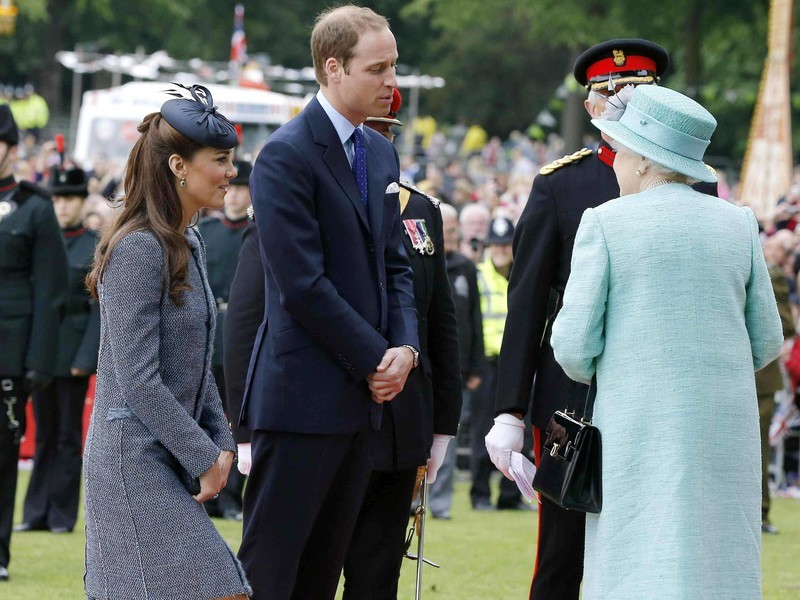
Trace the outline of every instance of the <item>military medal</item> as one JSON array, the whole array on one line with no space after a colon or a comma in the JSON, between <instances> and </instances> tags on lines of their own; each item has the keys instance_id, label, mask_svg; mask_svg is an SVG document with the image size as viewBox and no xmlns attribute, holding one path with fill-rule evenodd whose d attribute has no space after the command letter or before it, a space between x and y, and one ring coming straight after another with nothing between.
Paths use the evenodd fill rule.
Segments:
<instances>
[{"instance_id":1,"label":"military medal","mask_svg":"<svg viewBox=\"0 0 800 600\"><path fill-rule=\"evenodd\" d=\"M413 248L420 253L424 253L425 241L418 228L416 219L404 219L403 223L405 230L411 241Z\"/></svg>"},{"instance_id":2,"label":"military medal","mask_svg":"<svg viewBox=\"0 0 800 600\"><path fill-rule=\"evenodd\" d=\"M403 222L406 232L412 243L413 248L421 254L433 255L435 251L433 242L428 232L426 224L424 219L405 219Z\"/></svg>"},{"instance_id":3,"label":"military medal","mask_svg":"<svg viewBox=\"0 0 800 600\"><path fill-rule=\"evenodd\" d=\"M424 242L424 252L429 255L434 255L434 245L432 240L427 229L427 226L424 219L416 219L417 225Z\"/></svg>"}]
</instances>

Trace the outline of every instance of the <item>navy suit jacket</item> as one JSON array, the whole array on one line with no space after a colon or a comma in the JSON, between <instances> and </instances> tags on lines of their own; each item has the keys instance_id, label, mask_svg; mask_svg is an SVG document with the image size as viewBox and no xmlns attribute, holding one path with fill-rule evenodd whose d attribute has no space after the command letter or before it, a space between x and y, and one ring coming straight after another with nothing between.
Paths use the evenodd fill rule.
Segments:
<instances>
[{"instance_id":1,"label":"navy suit jacket","mask_svg":"<svg viewBox=\"0 0 800 600\"><path fill-rule=\"evenodd\" d=\"M398 192L385 193L399 178L397 151L385 138L365 127L368 175L368 208L362 203L351 167L333 125L316 98L296 117L273 134L259 153L249 182L259 236L267 292L265 316L254 343L240 423L252 429L324 434L351 433L370 425L374 430L380 427L381 407L371 399L365 377L376 369L387 348L409 344L419 348L411 269L401 239Z\"/></svg>"}]
</instances>

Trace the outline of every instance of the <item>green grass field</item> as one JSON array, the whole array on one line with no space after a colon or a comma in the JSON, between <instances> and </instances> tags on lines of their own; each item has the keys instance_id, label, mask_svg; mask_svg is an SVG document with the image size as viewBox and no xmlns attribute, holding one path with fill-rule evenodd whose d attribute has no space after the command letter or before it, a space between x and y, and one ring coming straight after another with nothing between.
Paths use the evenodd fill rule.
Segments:
<instances>
[{"instance_id":1,"label":"green grass field","mask_svg":"<svg viewBox=\"0 0 800 600\"><path fill-rule=\"evenodd\" d=\"M451 521L429 520L426 532L426 556L442 565L441 569L425 567L423 599L438 598L442 600L526 600L534 558L534 544L537 520L536 513L509 511L490 513L472 511L469 504L467 483L461 482L457 486ZM54 600L85 598L82 583L84 552L82 515L75 533L63 535L38 532L14 534L12 538L11 580L0 584L0 600L30 600L43 598ZM781 531L777 536L765 536L763 546L764 600L795 600L800 597L800 500L776 498L771 518ZM416 562L404 561L399 596L401 600L414 599ZM241 523L215 520L220 532L234 548L238 547L241 533ZM21 504L29 476L29 472L21 472L17 497L16 523L21 519Z\"/></svg>"}]
</instances>

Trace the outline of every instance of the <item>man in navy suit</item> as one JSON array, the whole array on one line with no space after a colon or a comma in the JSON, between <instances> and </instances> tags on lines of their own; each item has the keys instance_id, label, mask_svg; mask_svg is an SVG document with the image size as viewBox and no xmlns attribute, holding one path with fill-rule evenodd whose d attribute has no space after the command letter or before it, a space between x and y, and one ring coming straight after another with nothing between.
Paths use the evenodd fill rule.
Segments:
<instances>
[{"instance_id":1,"label":"man in navy suit","mask_svg":"<svg viewBox=\"0 0 800 600\"><path fill-rule=\"evenodd\" d=\"M393 399L401 391L409 373L418 360L419 343L411 271L403 246L399 214L398 157L391 142L361 124L367 116L388 113L396 83L397 48L386 19L363 7L343 6L320 14L310 39L319 92L302 113L272 135L257 158L251 177L251 189L267 289L265 318L255 340L240 421L252 430L252 466L244 501L244 532L239 554L257 599L333 598L356 518L372 467L372 439L381 424L382 403Z\"/></svg>"}]
</instances>

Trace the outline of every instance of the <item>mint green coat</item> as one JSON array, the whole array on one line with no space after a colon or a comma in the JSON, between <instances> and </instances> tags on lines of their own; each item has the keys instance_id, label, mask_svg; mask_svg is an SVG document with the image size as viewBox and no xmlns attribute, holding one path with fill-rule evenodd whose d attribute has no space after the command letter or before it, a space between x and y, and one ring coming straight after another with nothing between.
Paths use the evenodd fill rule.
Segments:
<instances>
[{"instance_id":1,"label":"mint green coat","mask_svg":"<svg viewBox=\"0 0 800 600\"><path fill-rule=\"evenodd\" d=\"M760 496L761 474L759 422L754 373L778 356L784 338L753 212L678 184L669 184L607 202L584 213L575 241L571 275L566 287L563 306L554 324L551 343L557 360L571 378L586 383L597 373L597 396L593 420L601 431L603 447L603 507L600 515L587 515L583 600L613 600L760 599Z\"/></svg>"}]
</instances>

